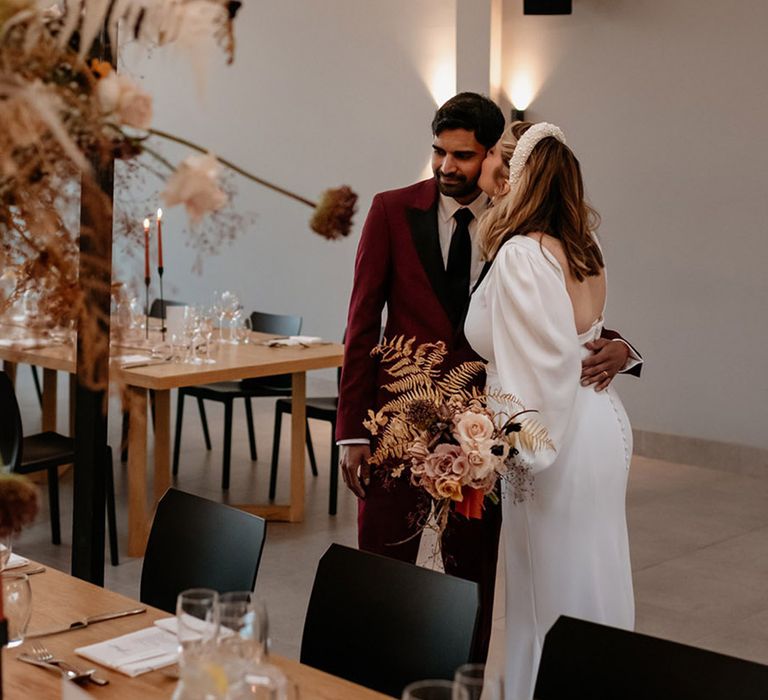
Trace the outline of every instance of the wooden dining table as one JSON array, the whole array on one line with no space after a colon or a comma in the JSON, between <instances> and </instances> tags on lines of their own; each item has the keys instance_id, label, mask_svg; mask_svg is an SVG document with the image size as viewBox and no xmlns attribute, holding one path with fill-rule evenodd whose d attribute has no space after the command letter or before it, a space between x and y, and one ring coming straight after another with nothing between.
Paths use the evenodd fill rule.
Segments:
<instances>
[{"instance_id":1,"label":"wooden dining table","mask_svg":"<svg viewBox=\"0 0 768 700\"><path fill-rule=\"evenodd\" d=\"M140 698L144 700L167 700L172 695L176 682L167 671L160 669L131 678L119 672L99 666L75 654L75 648L108 640L118 636L150 627L156 620L170 616L165 612L147 605L145 613L96 623L80 629L27 641L14 649L2 649L3 687L5 700L46 700L60 697L61 681L59 674L21 662L17 657L22 653L31 653L33 643L42 644L55 656L82 669L98 668L98 675L109 680L109 685L99 686L89 683L82 688L95 698L122 700ZM30 633L79 620L87 616L132 609L140 605L137 601L48 567L45 572L29 577L32 590L32 614L28 629ZM301 700L384 700L387 696L289 659L272 654L269 660L280 668L298 687ZM280 616L280 610L269 610L271 616Z\"/></svg>"},{"instance_id":2,"label":"wooden dining table","mask_svg":"<svg viewBox=\"0 0 768 700\"><path fill-rule=\"evenodd\" d=\"M218 344L213 364L191 364L183 362L163 362L125 369L113 362L110 379L125 384L129 408L128 467L128 556L141 556L144 552L154 506L171 484L170 461L170 391L181 387L281 374L292 374L292 387L290 495L288 502L277 504L237 503L236 507L272 520L299 522L304 518L305 480L304 448L306 436L306 371L340 367L343 361L343 346L336 343L311 344L307 346L271 347L265 344L275 336L251 332L247 343L235 345ZM47 345L42 343L34 347L0 345L0 356L5 368L15 375L16 364L23 363L43 367L43 430L56 430L56 371L69 372L71 379L76 371L75 350L71 344ZM154 390L154 474L151 498L147 478L147 405L149 390ZM113 356L135 354L138 350L118 347L112 350ZM70 379L70 430L72 425L74 386ZM0 325L0 337L11 330L16 333L18 329L8 329Z\"/></svg>"}]
</instances>

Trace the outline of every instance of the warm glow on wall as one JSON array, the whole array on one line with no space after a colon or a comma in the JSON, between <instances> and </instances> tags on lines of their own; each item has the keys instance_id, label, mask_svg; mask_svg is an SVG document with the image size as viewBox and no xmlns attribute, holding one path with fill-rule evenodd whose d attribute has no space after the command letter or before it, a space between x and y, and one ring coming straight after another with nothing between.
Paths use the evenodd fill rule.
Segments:
<instances>
[{"instance_id":1,"label":"warm glow on wall","mask_svg":"<svg viewBox=\"0 0 768 700\"><path fill-rule=\"evenodd\" d=\"M450 56L435 62L429 75L428 80L428 87L437 107L456 94L456 73L455 56L453 51Z\"/></svg>"},{"instance_id":2,"label":"warm glow on wall","mask_svg":"<svg viewBox=\"0 0 768 700\"><path fill-rule=\"evenodd\" d=\"M509 99L515 109L522 111L527 109L536 95L539 86L535 86L531 73L527 71L521 71L514 74L508 83L506 91Z\"/></svg>"}]
</instances>

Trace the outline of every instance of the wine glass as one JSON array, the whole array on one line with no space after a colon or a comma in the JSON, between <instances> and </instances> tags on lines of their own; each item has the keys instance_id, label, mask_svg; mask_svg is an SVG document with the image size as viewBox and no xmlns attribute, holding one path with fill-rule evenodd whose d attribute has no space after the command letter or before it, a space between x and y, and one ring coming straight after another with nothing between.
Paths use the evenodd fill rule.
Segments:
<instances>
[{"instance_id":1,"label":"wine glass","mask_svg":"<svg viewBox=\"0 0 768 700\"><path fill-rule=\"evenodd\" d=\"M240 301L237 294L228 290L223 292L220 297L220 301L223 318L227 319L230 323L230 334L227 340L222 339L222 342L233 344L237 343L232 331L232 323L236 316L242 313Z\"/></svg>"},{"instance_id":2,"label":"wine glass","mask_svg":"<svg viewBox=\"0 0 768 700\"><path fill-rule=\"evenodd\" d=\"M32 595L28 575L21 573L15 573L3 572L2 577L3 611L8 627L8 640L7 647L12 648L18 646L23 642L31 615L31 599Z\"/></svg>"},{"instance_id":3,"label":"wine glass","mask_svg":"<svg viewBox=\"0 0 768 700\"><path fill-rule=\"evenodd\" d=\"M177 596L177 634L180 651L180 667L193 664L201 658L212 651L219 633L219 594L214 590L202 588L196 588L183 591Z\"/></svg>"},{"instance_id":4,"label":"wine glass","mask_svg":"<svg viewBox=\"0 0 768 700\"><path fill-rule=\"evenodd\" d=\"M12 547L13 535L9 533L0 537L0 571L2 571L6 568L12 553Z\"/></svg>"},{"instance_id":5,"label":"wine glass","mask_svg":"<svg viewBox=\"0 0 768 700\"><path fill-rule=\"evenodd\" d=\"M469 700L467 690L452 681L444 680L424 680L409 684L404 690L402 696L402 700Z\"/></svg>"}]
</instances>

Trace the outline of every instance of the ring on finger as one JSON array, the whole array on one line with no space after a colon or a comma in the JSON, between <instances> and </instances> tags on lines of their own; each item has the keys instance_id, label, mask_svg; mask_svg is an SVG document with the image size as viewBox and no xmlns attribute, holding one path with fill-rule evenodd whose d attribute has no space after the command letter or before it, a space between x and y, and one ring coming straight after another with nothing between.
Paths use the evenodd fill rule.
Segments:
<instances>
[{"instance_id":1,"label":"ring on finger","mask_svg":"<svg viewBox=\"0 0 768 700\"><path fill-rule=\"evenodd\" d=\"M603 375L604 379L609 379L610 377L610 376L606 370L602 370L604 371L601 371L601 375Z\"/></svg>"}]
</instances>

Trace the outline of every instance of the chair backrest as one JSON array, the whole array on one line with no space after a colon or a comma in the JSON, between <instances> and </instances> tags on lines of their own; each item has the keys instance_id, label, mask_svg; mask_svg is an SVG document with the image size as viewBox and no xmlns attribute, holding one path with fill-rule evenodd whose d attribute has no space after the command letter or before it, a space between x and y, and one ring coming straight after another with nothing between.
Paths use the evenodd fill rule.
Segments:
<instances>
[{"instance_id":1,"label":"chair backrest","mask_svg":"<svg viewBox=\"0 0 768 700\"><path fill-rule=\"evenodd\" d=\"M9 376L4 370L0 370L0 467L14 471L18 468L22 458L22 444L23 436L21 416L13 384Z\"/></svg>"},{"instance_id":2,"label":"chair backrest","mask_svg":"<svg viewBox=\"0 0 768 700\"><path fill-rule=\"evenodd\" d=\"M301 662L376 690L399 698L405 686L414 681L429 678L452 678L457 667L468 662L478 615L479 593L476 583L385 557L333 544L322 557L317 570L304 626L300 658Z\"/></svg>"},{"instance_id":3,"label":"chair backrest","mask_svg":"<svg viewBox=\"0 0 768 700\"><path fill-rule=\"evenodd\" d=\"M591 700L655 700L659 698L674 698L678 700L754 700L768 698L768 666L641 634L568 617L561 616L546 635L534 696L539 700L559 700L566 697L574 698L587 697Z\"/></svg>"},{"instance_id":4,"label":"chair backrest","mask_svg":"<svg viewBox=\"0 0 768 700\"><path fill-rule=\"evenodd\" d=\"M253 590L265 539L266 523L264 519L225 505L174 489L169 489L159 502L150 533L142 569L140 593L140 600L171 613L175 612L177 594L186 589L196 587L206 587L222 592L241 590Z\"/></svg>"},{"instance_id":5,"label":"chair backrest","mask_svg":"<svg viewBox=\"0 0 768 700\"><path fill-rule=\"evenodd\" d=\"M275 314L255 311L250 314L250 326L253 331L289 336L299 334L302 327L303 317L296 315ZM291 374L283 374L251 379L245 379L241 383L244 388L255 387L268 387L275 390L290 393L292 382Z\"/></svg>"},{"instance_id":6,"label":"chair backrest","mask_svg":"<svg viewBox=\"0 0 768 700\"><path fill-rule=\"evenodd\" d=\"M296 335L300 333L302 326L303 320L301 316L295 315L275 314L255 311L250 314L251 329L255 331L280 335Z\"/></svg>"},{"instance_id":7,"label":"chair backrest","mask_svg":"<svg viewBox=\"0 0 768 700\"><path fill-rule=\"evenodd\" d=\"M166 317L165 308L173 306L186 306L187 302L175 300L170 300L166 299L162 301L159 299L154 299L150 307L149 316L153 318L162 318Z\"/></svg>"}]
</instances>

